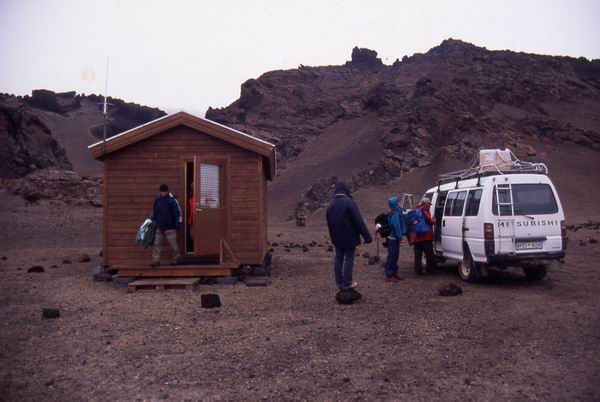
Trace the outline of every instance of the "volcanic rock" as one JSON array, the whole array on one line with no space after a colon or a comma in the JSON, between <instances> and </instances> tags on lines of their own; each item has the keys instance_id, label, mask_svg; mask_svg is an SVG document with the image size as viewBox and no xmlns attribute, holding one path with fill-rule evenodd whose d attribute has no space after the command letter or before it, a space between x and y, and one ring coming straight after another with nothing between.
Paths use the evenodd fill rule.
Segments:
<instances>
[{"instance_id":1,"label":"volcanic rock","mask_svg":"<svg viewBox=\"0 0 600 402\"><path fill-rule=\"evenodd\" d=\"M43 318L50 319L57 318L60 316L60 312L59 309L53 308L43 308L42 314Z\"/></svg>"},{"instance_id":2,"label":"volcanic rock","mask_svg":"<svg viewBox=\"0 0 600 402\"><path fill-rule=\"evenodd\" d=\"M60 200L68 204L77 205L88 205L100 197L100 189L101 179L97 178L84 178L72 171L68 170L44 169L42 170L37 170L19 179L13 180L8 187L15 194L20 195L28 201L33 202L40 200Z\"/></svg>"},{"instance_id":3,"label":"volcanic rock","mask_svg":"<svg viewBox=\"0 0 600 402\"><path fill-rule=\"evenodd\" d=\"M93 280L97 282L108 282L113 281L113 277L117 272L118 271L112 269L108 266L97 266L93 271Z\"/></svg>"},{"instance_id":4,"label":"volcanic rock","mask_svg":"<svg viewBox=\"0 0 600 402\"><path fill-rule=\"evenodd\" d=\"M90 256L84 253L78 256L78 262L83 263L90 262L91 260Z\"/></svg>"},{"instance_id":5,"label":"volcanic rock","mask_svg":"<svg viewBox=\"0 0 600 402\"><path fill-rule=\"evenodd\" d=\"M36 170L46 168L71 169L72 165L69 161L64 150L52 135L51 131L33 112L23 105L23 102L9 96L0 94L0 177L16 178Z\"/></svg>"},{"instance_id":6,"label":"volcanic rock","mask_svg":"<svg viewBox=\"0 0 600 402\"><path fill-rule=\"evenodd\" d=\"M26 96L25 99L26 103L36 108L56 113L63 114L81 107L80 99L81 97L74 91L70 92L58 93L49 90L41 89L33 90L31 96Z\"/></svg>"},{"instance_id":7,"label":"volcanic rock","mask_svg":"<svg viewBox=\"0 0 600 402\"><path fill-rule=\"evenodd\" d=\"M374 265L379 263L380 261L380 257L376 256L370 256L368 260L368 265Z\"/></svg>"},{"instance_id":8,"label":"volcanic rock","mask_svg":"<svg viewBox=\"0 0 600 402\"><path fill-rule=\"evenodd\" d=\"M454 296L459 295L463 293L462 288L455 284L451 283L447 285L438 289L438 294L441 296Z\"/></svg>"},{"instance_id":9,"label":"volcanic rock","mask_svg":"<svg viewBox=\"0 0 600 402\"><path fill-rule=\"evenodd\" d=\"M207 110L208 118L272 142L277 145L279 166L292 165L315 143L336 144L335 152L328 153L318 175L305 175L301 169L296 177L307 181L296 183L305 189L292 217L304 217L324 206L329 198L327 183L332 176L343 177L357 188L387 183L406 172L428 166L440 158L453 158L468 164L481 147L510 148L519 158L538 157L537 144L546 143L556 146L568 142L600 151L600 125L596 123L585 124L571 112L579 109L594 110L594 122L600 119L600 61L537 55L507 51L492 51L450 38L426 53L406 57L390 66L383 65L373 50L355 48L352 52L352 60L341 66L310 67L268 72L243 84L240 99L225 108ZM380 150L367 167L365 163L345 164L346 160L355 160L360 154L344 154L344 149L355 152L346 142L362 140L348 135L348 130L355 130L362 124L369 126L365 133L381 133L364 139L365 143L378 145ZM325 141L322 136L338 136Z\"/></svg>"},{"instance_id":10,"label":"volcanic rock","mask_svg":"<svg viewBox=\"0 0 600 402\"><path fill-rule=\"evenodd\" d=\"M219 295L217 294L202 294L201 297L201 307L204 308L215 308L220 307L222 306Z\"/></svg>"},{"instance_id":11,"label":"volcanic rock","mask_svg":"<svg viewBox=\"0 0 600 402\"><path fill-rule=\"evenodd\" d=\"M31 267L26 271L29 273L41 273L45 272L45 270L42 266L36 265Z\"/></svg>"},{"instance_id":12,"label":"volcanic rock","mask_svg":"<svg viewBox=\"0 0 600 402\"><path fill-rule=\"evenodd\" d=\"M362 295L357 291L355 289L349 288L351 289L343 289L339 290L335 297L336 301L340 304L351 304L360 299L361 299Z\"/></svg>"}]
</instances>

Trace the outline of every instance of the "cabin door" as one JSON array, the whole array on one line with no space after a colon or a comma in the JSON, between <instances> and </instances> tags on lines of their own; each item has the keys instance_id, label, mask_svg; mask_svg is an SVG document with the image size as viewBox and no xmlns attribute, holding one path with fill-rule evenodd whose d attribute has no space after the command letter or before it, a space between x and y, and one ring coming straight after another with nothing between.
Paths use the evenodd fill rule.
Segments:
<instances>
[{"instance_id":1,"label":"cabin door","mask_svg":"<svg viewBox=\"0 0 600 402\"><path fill-rule=\"evenodd\" d=\"M227 198L225 181L226 177L226 164L224 160L209 159L198 157L194 157L194 193L195 213L193 229L194 247L194 253L198 256L220 258L222 242L228 236Z\"/></svg>"}]
</instances>

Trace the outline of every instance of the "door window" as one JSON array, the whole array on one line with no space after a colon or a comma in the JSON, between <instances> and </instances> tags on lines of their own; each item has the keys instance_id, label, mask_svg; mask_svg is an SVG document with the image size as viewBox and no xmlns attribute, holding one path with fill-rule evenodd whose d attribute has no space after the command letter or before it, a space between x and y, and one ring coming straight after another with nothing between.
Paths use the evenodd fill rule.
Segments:
<instances>
[{"instance_id":1,"label":"door window","mask_svg":"<svg viewBox=\"0 0 600 402\"><path fill-rule=\"evenodd\" d=\"M220 208L221 203L220 180L220 174L221 176L220 165L200 163L200 197L199 202L201 208Z\"/></svg>"},{"instance_id":2,"label":"door window","mask_svg":"<svg viewBox=\"0 0 600 402\"><path fill-rule=\"evenodd\" d=\"M453 201L455 200L457 193L455 192L451 193L449 193L447 198L446 201L444 212L444 216L452 216L451 214Z\"/></svg>"},{"instance_id":3,"label":"door window","mask_svg":"<svg viewBox=\"0 0 600 402\"><path fill-rule=\"evenodd\" d=\"M462 216L464 206L467 192L466 191L463 191L456 193L457 194L452 206L451 215L452 216Z\"/></svg>"},{"instance_id":4,"label":"door window","mask_svg":"<svg viewBox=\"0 0 600 402\"><path fill-rule=\"evenodd\" d=\"M477 216L478 214L481 198L482 193L482 189L473 190L469 191L467 198L465 213L465 216Z\"/></svg>"}]
</instances>

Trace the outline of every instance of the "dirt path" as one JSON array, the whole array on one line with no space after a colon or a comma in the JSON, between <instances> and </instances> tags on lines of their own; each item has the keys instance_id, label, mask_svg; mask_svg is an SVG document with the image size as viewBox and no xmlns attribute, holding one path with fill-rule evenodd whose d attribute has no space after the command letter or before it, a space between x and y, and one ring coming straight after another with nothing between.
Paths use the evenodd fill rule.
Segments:
<instances>
[{"instance_id":1,"label":"dirt path","mask_svg":"<svg viewBox=\"0 0 600 402\"><path fill-rule=\"evenodd\" d=\"M13 227L9 235L2 234L0 256L0 400L288 400L596 400L600 399L600 302L598 260L600 246L588 240L600 238L597 230L578 230L573 236L566 264L557 266L542 283L527 282L519 271L494 272L488 282L475 285L460 283L454 266L443 267L436 275L417 279L411 272L409 248L402 246L401 273L406 279L394 285L382 282L382 269L358 257L355 275L364 298L352 307L335 304L331 264L324 229L318 226L300 229L282 224L270 227L270 241L276 242L272 285L263 288L238 285L203 285L195 292L175 290L127 293L108 284L91 282L91 272L99 262L101 209L40 205L24 206L19 199L3 194L0 199L7 207L0 216L0 225ZM216 310L200 309L200 293L219 293L224 306ZM436 296L436 289L451 282L461 284L464 295L446 298ZM49 321L40 317L43 306L61 308L61 317ZM319 244L304 252L298 246L285 251L286 243L307 244L313 240ZM92 257L91 263L78 263L76 257L84 251ZM45 273L26 273L31 265L43 265ZM360 248L373 254L375 245Z\"/></svg>"},{"instance_id":2,"label":"dirt path","mask_svg":"<svg viewBox=\"0 0 600 402\"><path fill-rule=\"evenodd\" d=\"M83 99L81 108L69 113L68 118L52 112L40 111L39 115L46 124L51 128L53 135L65 149L67 155L73 166L73 170L80 174L93 175L102 174L103 168L103 164L93 158L86 148L99 140L93 137L90 131L92 127L101 125L103 122L102 115L98 113L98 105Z\"/></svg>"}]
</instances>

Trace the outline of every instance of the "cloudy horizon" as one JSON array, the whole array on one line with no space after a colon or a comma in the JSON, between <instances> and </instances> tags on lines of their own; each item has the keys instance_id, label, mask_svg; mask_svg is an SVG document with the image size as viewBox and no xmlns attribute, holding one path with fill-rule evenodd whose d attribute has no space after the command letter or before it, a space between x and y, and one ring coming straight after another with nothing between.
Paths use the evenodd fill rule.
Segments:
<instances>
[{"instance_id":1,"label":"cloudy horizon","mask_svg":"<svg viewBox=\"0 0 600 402\"><path fill-rule=\"evenodd\" d=\"M224 107L238 99L242 82L270 71L297 68L300 64L309 66L340 65L348 61L354 46L375 50L386 65L415 53L424 53L450 37L492 50L506 50L594 59L600 58L600 24L596 24L600 3L589 0L568 1L507 1L500 4L467 0L451 2L376 1L366 5L359 1L330 1L278 2L263 0L251 2L235 1L180 1L168 2L131 0L87 1L59 0L36 0L30 1L0 0L0 92L22 95L30 94L33 89L49 89L57 92L104 93L106 61L109 57L108 96L170 111L185 110L202 115L208 107Z\"/></svg>"}]
</instances>

